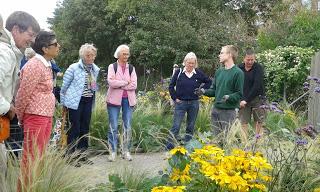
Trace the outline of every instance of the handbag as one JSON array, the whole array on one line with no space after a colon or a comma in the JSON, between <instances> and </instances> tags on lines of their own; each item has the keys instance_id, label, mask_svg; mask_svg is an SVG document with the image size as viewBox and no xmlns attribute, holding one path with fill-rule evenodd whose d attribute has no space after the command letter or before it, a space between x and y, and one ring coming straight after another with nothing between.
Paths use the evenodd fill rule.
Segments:
<instances>
[{"instance_id":1,"label":"handbag","mask_svg":"<svg viewBox=\"0 0 320 192\"><path fill-rule=\"evenodd\" d=\"M9 137L10 133L10 121L8 117L4 116L0 116L0 143L1 143Z\"/></svg>"}]
</instances>

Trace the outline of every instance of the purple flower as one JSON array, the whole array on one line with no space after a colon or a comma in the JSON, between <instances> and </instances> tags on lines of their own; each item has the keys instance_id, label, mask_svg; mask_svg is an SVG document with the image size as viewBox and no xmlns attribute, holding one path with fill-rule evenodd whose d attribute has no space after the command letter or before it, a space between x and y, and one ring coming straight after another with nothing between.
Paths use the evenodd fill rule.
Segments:
<instances>
[{"instance_id":1,"label":"purple flower","mask_svg":"<svg viewBox=\"0 0 320 192\"><path fill-rule=\"evenodd\" d=\"M304 133L313 139L316 138L317 132L314 128L313 125L308 125L306 126L302 129Z\"/></svg>"},{"instance_id":2,"label":"purple flower","mask_svg":"<svg viewBox=\"0 0 320 192\"><path fill-rule=\"evenodd\" d=\"M265 109L269 109L269 106L267 105L262 105L258 108Z\"/></svg>"},{"instance_id":3,"label":"purple flower","mask_svg":"<svg viewBox=\"0 0 320 192\"><path fill-rule=\"evenodd\" d=\"M304 82L303 85L305 87L309 87L310 86L309 82Z\"/></svg>"},{"instance_id":4,"label":"purple flower","mask_svg":"<svg viewBox=\"0 0 320 192\"><path fill-rule=\"evenodd\" d=\"M294 131L297 135L301 136L302 134L302 128L299 128Z\"/></svg>"},{"instance_id":5,"label":"purple flower","mask_svg":"<svg viewBox=\"0 0 320 192\"><path fill-rule=\"evenodd\" d=\"M274 102L271 102L271 105L276 106L278 106L278 103Z\"/></svg>"},{"instance_id":6,"label":"purple flower","mask_svg":"<svg viewBox=\"0 0 320 192\"><path fill-rule=\"evenodd\" d=\"M315 77L312 77L312 80L317 81L319 81L319 78Z\"/></svg>"},{"instance_id":7,"label":"purple flower","mask_svg":"<svg viewBox=\"0 0 320 192\"><path fill-rule=\"evenodd\" d=\"M270 109L274 111L278 109L276 106L272 105L271 104Z\"/></svg>"},{"instance_id":8,"label":"purple flower","mask_svg":"<svg viewBox=\"0 0 320 192\"><path fill-rule=\"evenodd\" d=\"M260 139L261 138L261 134L256 134L255 137L256 139Z\"/></svg>"},{"instance_id":9,"label":"purple flower","mask_svg":"<svg viewBox=\"0 0 320 192\"><path fill-rule=\"evenodd\" d=\"M315 87L314 91L317 93L320 93L320 87Z\"/></svg>"},{"instance_id":10,"label":"purple flower","mask_svg":"<svg viewBox=\"0 0 320 192\"><path fill-rule=\"evenodd\" d=\"M274 110L275 112L280 113L281 113L282 115L283 111L277 108L278 109Z\"/></svg>"},{"instance_id":11,"label":"purple flower","mask_svg":"<svg viewBox=\"0 0 320 192\"><path fill-rule=\"evenodd\" d=\"M297 145L300 146L307 145L308 143L309 142L305 139L298 139L296 142Z\"/></svg>"}]
</instances>

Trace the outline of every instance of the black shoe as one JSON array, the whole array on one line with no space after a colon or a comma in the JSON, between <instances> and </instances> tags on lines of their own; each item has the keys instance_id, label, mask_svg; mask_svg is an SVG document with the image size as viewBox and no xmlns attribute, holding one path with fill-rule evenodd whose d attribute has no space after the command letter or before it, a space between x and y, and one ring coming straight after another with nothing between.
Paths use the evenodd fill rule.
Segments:
<instances>
[{"instance_id":1,"label":"black shoe","mask_svg":"<svg viewBox=\"0 0 320 192\"><path fill-rule=\"evenodd\" d=\"M80 156L82 157L78 157L80 162L84 162L88 161L88 160L87 156Z\"/></svg>"},{"instance_id":2,"label":"black shoe","mask_svg":"<svg viewBox=\"0 0 320 192\"><path fill-rule=\"evenodd\" d=\"M84 157L79 158L79 162L83 163L84 164L90 165L94 164L93 161L89 160L87 156L82 156Z\"/></svg>"},{"instance_id":3,"label":"black shoe","mask_svg":"<svg viewBox=\"0 0 320 192\"><path fill-rule=\"evenodd\" d=\"M86 159L88 160L82 163L89 165L93 165L94 164L93 161L92 161L88 159Z\"/></svg>"}]
</instances>

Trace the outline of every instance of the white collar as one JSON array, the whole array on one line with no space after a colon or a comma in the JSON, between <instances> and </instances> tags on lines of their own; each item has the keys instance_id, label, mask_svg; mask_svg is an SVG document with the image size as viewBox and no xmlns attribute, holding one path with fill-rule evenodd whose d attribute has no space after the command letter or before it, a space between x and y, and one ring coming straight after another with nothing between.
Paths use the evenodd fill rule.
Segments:
<instances>
[{"instance_id":1,"label":"white collar","mask_svg":"<svg viewBox=\"0 0 320 192\"><path fill-rule=\"evenodd\" d=\"M196 74L196 70L194 68L191 73L192 74ZM182 72L184 73L187 72L186 69L186 68L185 66Z\"/></svg>"},{"instance_id":2,"label":"white collar","mask_svg":"<svg viewBox=\"0 0 320 192\"><path fill-rule=\"evenodd\" d=\"M33 57L35 57L41 61L46 67L51 67L51 62L46 60L42 55L38 54L37 54Z\"/></svg>"},{"instance_id":3,"label":"white collar","mask_svg":"<svg viewBox=\"0 0 320 192\"><path fill-rule=\"evenodd\" d=\"M225 65L224 67L227 71L228 70L234 67L235 66L234 62L233 64L228 67L228 69Z\"/></svg>"}]
</instances>

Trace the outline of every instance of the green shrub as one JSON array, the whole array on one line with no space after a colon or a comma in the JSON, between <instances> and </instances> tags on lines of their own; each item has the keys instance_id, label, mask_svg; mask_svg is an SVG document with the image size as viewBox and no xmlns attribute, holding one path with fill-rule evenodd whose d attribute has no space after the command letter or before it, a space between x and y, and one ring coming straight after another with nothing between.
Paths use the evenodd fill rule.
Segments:
<instances>
[{"instance_id":1,"label":"green shrub","mask_svg":"<svg viewBox=\"0 0 320 192\"><path fill-rule=\"evenodd\" d=\"M292 101L296 98L303 94L303 83L306 79L309 74L311 64L311 60L314 52L311 48L303 48L297 47L290 46L286 47L278 47L273 50L268 50L261 53L257 54L257 60L264 65L265 73L265 82L266 92L267 96L270 101L278 101L282 99L285 101Z\"/></svg>"}]
</instances>

